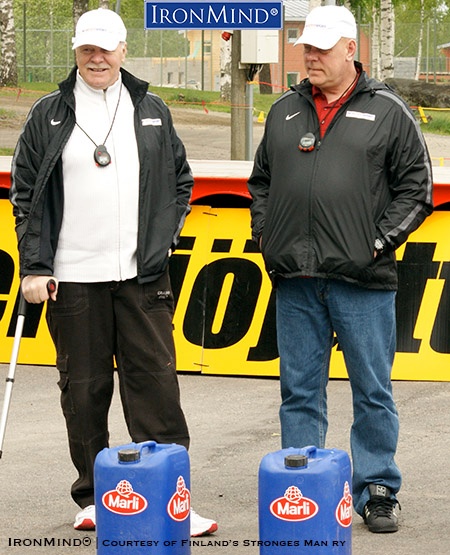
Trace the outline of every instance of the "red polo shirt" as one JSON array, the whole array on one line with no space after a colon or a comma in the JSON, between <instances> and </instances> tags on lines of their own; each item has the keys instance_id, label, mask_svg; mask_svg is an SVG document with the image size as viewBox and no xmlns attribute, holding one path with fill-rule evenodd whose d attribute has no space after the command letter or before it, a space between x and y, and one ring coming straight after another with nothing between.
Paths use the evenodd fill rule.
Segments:
<instances>
[{"instance_id":1,"label":"red polo shirt","mask_svg":"<svg viewBox=\"0 0 450 555\"><path fill-rule=\"evenodd\" d=\"M323 137L329 125L342 105L353 91L357 84L358 78L356 78L354 82L348 90L342 96L330 103L328 103L326 97L319 88L313 85L312 88L312 94L318 116L320 137Z\"/></svg>"}]
</instances>

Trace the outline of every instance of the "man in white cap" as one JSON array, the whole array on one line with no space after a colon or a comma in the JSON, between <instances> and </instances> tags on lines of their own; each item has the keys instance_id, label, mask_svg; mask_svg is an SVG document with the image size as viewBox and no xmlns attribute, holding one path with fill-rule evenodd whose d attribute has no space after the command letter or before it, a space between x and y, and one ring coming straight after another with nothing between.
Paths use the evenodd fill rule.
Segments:
<instances>
[{"instance_id":1,"label":"man in white cap","mask_svg":"<svg viewBox=\"0 0 450 555\"><path fill-rule=\"evenodd\" d=\"M397 411L392 393L391 372L395 352L397 275L395 251L432 211L432 185L431 164L420 128L408 106L385 85L368 77L360 63L355 61L357 28L354 17L347 8L329 5L316 8L307 16L303 33L296 44L303 44L303 55L308 77L275 102L267 118L264 135L256 153L253 171L248 183L252 199L252 237L260 246L268 272L276 288L278 345L280 357L280 378L282 402L280 412L283 447L324 446L327 432L327 387L331 351L336 342L343 353L352 390L354 419L350 437L353 468L353 501L356 512L361 515L372 533L397 532L397 495L401 485L401 473L395 462L399 428Z\"/></svg>"},{"instance_id":2,"label":"man in white cap","mask_svg":"<svg viewBox=\"0 0 450 555\"><path fill-rule=\"evenodd\" d=\"M97 9L85 13L79 18L73 43L77 64L58 90L38 100L32 108L18 142L13 159L11 195L19 244L22 294L29 303L39 303L52 299L47 308L48 325L56 348L62 409L66 420L71 457L79 476L72 486L72 497L82 510L77 514L74 527L83 530L95 529L93 467L96 454L109 444L108 413L113 393L115 364L119 375L121 399L129 432L134 442L153 440L159 443L177 443L189 447L189 433L181 406L178 379L176 373L172 323L174 302L168 271L169 258L177 244L189 207L193 178L182 142L175 132L169 110L160 98L148 92L148 85L121 68L126 56L126 29L119 15L107 9ZM199 536L217 531L217 524L191 511L191 536ZM50 279L56 284L54 290L47 290Z\"/></svg>"}]
</instances>

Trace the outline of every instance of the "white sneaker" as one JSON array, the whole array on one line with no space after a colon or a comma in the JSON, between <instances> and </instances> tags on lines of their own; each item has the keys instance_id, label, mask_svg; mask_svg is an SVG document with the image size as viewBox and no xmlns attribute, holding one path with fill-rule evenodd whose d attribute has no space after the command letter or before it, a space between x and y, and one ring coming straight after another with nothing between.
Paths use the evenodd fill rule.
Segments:
<instances>
[{"instance_id":1,"label":"white sneaker","mask_svg":"<svg viewBox=\"0 0 450 555\"><path fill-rule=\"evenodd\" d=\"M96 523L95 520L95 505L89 505L82 510L76 514L74 525L74 529L87 531L90 530L95 530Z\"/></svg>"},{"instance_id":2,"label":"white sneaker","mask_svg":"<svg viewBox=\"0 0 450 555\"><path fill-rule=\"evenodd\" d=\"M199 515L191 507L190 514L190 533L191 537L195 537L207 535L211 534L217 531L218 527L217 523L213 520L204 518Z\"/></svg>"},{"instance_id":3,"label":"white sneaker","mask_svg":"<svg viewBox=\"0 0 450 555\"><path fill-rule=\"evenodd\" d=\"M202 517L191 508L190 517L190 527L191 537L196 537L211 534L218 530L218 524L212 519L207 519ZM95 505L90 505L78 513L75 518L74 529L87 531L90 530L95 530Z\"/></svg>"}]
</instances>

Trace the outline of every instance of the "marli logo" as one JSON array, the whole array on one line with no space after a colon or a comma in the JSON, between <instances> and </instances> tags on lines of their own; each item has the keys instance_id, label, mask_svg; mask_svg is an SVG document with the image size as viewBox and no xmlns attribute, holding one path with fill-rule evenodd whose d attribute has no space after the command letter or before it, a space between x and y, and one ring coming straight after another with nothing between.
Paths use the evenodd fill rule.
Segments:
<instances>
[{"instance_id":1,"label":"marli logo","mask_svg":"<svg viewBox=\"0 0 450 555\"><path fill-rule=\"evenodd\" d=\"M132 485L126 480L121 480L117 485L115 490L111 490L105 493L102 497L102 502L105 508L114 513L122 515L134 515L142 512L147 508L148 504L147 500L141 495L133 491Z\"/></svg>"},{"instance_id":2,"label":"marli logo","mask_svg":"<svg viewBox=\"0 0 450 555\"><path fill-rule=\"evenodd\" d=\"M285 492L284 497L276 498L270 505L270 512L277 518L287 521L303 521L314 517L318 513L319 508L316 502L311 499L304 497L299 488L295 486L290 486Z\"/></svg>"},{"instance_id":3,"label":"marli logo","mask_svg":"<svg viewBox=\"0 0 450 555\"><path fill-rule=\"evenodd\" d=\"M349 483L346 481L344 485L344 489L343 496L336 509L335 515L338 523L343 527L349 527L352 522L352 496L350 490Z\"/></svg>"},{"instance_id":4,"label":"marli logo","mask_svg":"<svg viewBox=\"0 0 450 555\"><path fill-rule=\"evenodd\" d=\"M167 506L167 511L170 517L174 520L180 522L185 520L189 516L190 512L190 491L186 487L185 481L183 476L178 476L176 491L171 498Z\"/></svg>"}]
</instances>

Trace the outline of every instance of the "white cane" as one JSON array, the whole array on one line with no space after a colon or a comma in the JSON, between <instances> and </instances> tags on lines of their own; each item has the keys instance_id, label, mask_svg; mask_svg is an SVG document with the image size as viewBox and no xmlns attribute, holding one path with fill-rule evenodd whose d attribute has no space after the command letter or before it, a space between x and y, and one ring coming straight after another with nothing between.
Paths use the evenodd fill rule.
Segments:
<instances>
[{"instance_id":1,"label":"white cane","mask_svg":"<svg viewBox=\"0 0 450 555\"><path fill-rule=\"evenodd\" d=\"M16 327L9 369L6 379L5 393L0 424L0 459L3 452L2 450L6 427L11 399L19 350L25 319L27 303L23 297L22 293L20 293L20 297Z\"/></svg>"},{"instance_id":2,"label":"white cane","mask_svg":"<svg viewBox=\"0 0 450 555\"><path fill-rule=\"evenodd\" d=\"M19 292L20 297L18 310L18 314L12 352L9 367L8 374L6 378L5 394L4 399L0 424L0 460L3 452L3 444L8 416L16 370L17 362L26 314L27 304L21 292ZM55 292L56 287L56 282L51 278L46 286L49 293Z\"/></svg>"}]
</instances>

